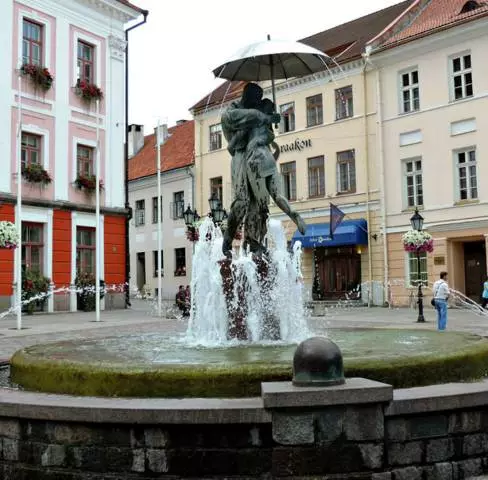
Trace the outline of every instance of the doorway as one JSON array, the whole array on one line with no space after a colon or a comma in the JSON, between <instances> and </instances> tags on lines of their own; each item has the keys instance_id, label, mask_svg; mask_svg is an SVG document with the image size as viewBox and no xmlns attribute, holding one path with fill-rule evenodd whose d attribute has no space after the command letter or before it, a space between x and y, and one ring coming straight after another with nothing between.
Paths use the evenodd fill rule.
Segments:
<instances>
[{"instance_id":1,"label":"doorway","mask_svg":"<svg viewBox=\"0 0 488 480\"><path fill-rule=\"evenodd\" d=\"M138 252L137 255L137 286L139 291L142 292L145 284L146 284L146 271L145 252Z\"/></svg>"},{"instance_id":2,"label":"doorway","mask_svg":"<svg viewBox=\"0 0 488 480\"><path fill-rule=\"evenodd\" d=\"M319 288L324 299L329 300L336 300L350 298L360 295L361 271L361 260L355 246L351 247L340 247L320 248L316 250L317 271L319 282Z\"/></svg>"},{"instance_id":3,"label":"doorway","mask_svg":"<svg viewBox=\"0 0 488 480\"><path fill-rule=\"evenodd\" d=\"M464 259L465 281L465 295L475 302L479 303L481 298L482 288L483 283L486 279L487 272L486 261L486 256L485 241L477 241L475 242L468 242L464 243Z\"/></svg>"}]
</instances>

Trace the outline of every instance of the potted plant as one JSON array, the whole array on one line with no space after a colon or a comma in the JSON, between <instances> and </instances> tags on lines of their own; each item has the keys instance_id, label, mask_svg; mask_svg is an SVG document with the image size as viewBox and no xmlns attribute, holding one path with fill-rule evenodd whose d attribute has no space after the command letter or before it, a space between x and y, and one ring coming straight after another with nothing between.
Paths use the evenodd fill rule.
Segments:
<instances>
[{"instance_id":1,"label":"potted plant","mask_svg":"<svg viewBox=\"0 0 488 480\"><path fill-rule=\"evenodd\" d=\"M103 99L103 93L101 89L96 85L83 80L84 81L79 81L75 87L75 92L79 97L85 101L90 102Z\"/></svg>"},{"instance_id":2,"label":"potted plant","mask_svg":"<svg viewBox=\"0 0 488 480\"><path fill-rule=\"evenodd\" d=\"M33 164L29 164L22 168L22 177L27 181L31 183L38 183L44 186L52 182L52 180L48 172L41 165L36 163L31 163Z\"/></svg>"},{"instance_id":3,"label":"potted plant","mask_svg":"<svg viewBox=\"0 0 488 480\"><path fill-rule=\"evenodd\" d=\"M36 87L40 87L42 90L47 91L51 88L54 78L47 68L42 66L31 64L23 64L20 70L22 75L28 76L32 84Z\"/></svg>"},{"instance_id":4,"label":"potted plant","mask_svg":"<svg viewBox=\"0 0 488 480\"><path fill-rule=\"evenodd\" d=\"M80 272L75 279L75 285L77 293L77 309L87 312L90 311L94 311L96 307L95 276L94 274L86 272ZM100 299L104 298L105 292L105 282L100 279Z\"/></svg>"},{"instance_id":5,"label":"potted plant","mask_svg":"<svg viewBox=\"0 0 488 480\"><path fill-rule=\"evenodd\" d=\"M416 230L410 229L402 236L402 240L405 251L412 253L421 253L426 252L430 253L434 251L433 244L433 238L429 233L422 230Z\"/></svg>"},{"instance_id":6,"label":"potted plant","mask_svg":"<svg viewBox=\"0 0 488 480\"><path fill-rule=\"evenodd\" d=\"M32 315L34 311L43 311L45 302L46 302L49 291L51 280L35 270L24 270L22 273L22 310L28 314Z\"/></svg>"},{"instance_id":7,"label":"potted plant","mask_svg":"<svg viewBox=\"0 0 488 480\"><path fill-rule=\"evenodd\" d=\"M13 249L17 248L19 241L19 237L16 226L12 222L6 221L0 221L0 248L7 249Z\"/></svg>"},{"instance_id":8,"label":"potted plant","mask_svg":"<svg viewBox=\"0 0 488 480\"><path fill-rule=\"evenodd\" d=\"M74 182L74 187L80 190L84 190L88 193L94 192L96 187L96 176L92 175L86 175L78 174ZM103 182L104 181L100 180L99 188L103 190Z\"/></svg>"}]
</instances>

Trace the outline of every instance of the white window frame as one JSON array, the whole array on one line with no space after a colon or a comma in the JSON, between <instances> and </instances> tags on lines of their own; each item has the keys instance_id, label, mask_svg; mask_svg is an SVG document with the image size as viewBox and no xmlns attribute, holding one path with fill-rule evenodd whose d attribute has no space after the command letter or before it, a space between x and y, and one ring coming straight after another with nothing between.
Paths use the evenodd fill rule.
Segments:
<instances>
[{"instance_id":1,"label":"white window frame","mask_svg":"<svg viewBox=\"0 0 488 480\"><path fill-rule=\"evenodd\" d=\"M402 159L402 176L404 207L406 209L418 207L422 207L425 201L424 197L423 180L423 162L422 157L411 157L413 158ZM414 205L408 205L408 191L407 178L410 177L414 177L414 182L413 186L414 190ZM418 203L418 193L417 189L416 176L420 173L421 178L422 198L422 203ZM407 166L408 162L413 164L413 169L411 173L407 172ZM421 169L417 170L415 169L417 161L421 161Z\"/></svg>"},{"instance_id":2,"label":"white window frame","mask_svg":"<svg viewBox=\"0 0 488 480\"><path fill-rule=\"evenodd\" d=\"M134 224L136 228L145 226L146 224L146 203L147 203L145 198L141 199L138 199L134 201ZM144 213L143 219L144 219L143 223L138 223L138 221L137 214L139 210L137 208L137 202L142 202L140 201L144 202L144 209L142 210ZM152 203L151 201L151 205L152 207Z\"/></svg>"},{"instance_id":3,"label":"white window frame","mask_svg":"<svg viewBox=\"0 0 488 480\"><path fill-rule=\"evenodd\" d=\"M455 177L455 193L457 201L475 201L479 199L479 186L478 177L479 175L477 161L477 150L475 146L465 147L466 148L457 149L453 151L453 156L455 172L454 179ZM471 195L471 190L473 187L471 184L471 177L467 174L467 191L468 195L466 199L461 199L460 184L460 177L459 170L463 165L468 171L470 166L473 166L473 163L476 169L476 189L477 195L473 198ZM463 164L459 164L459 154L464 153L468 156L470 151L475 151L475 161L471 162L468 161Z\"/></svg>"},{"instance_id":4,"label":"white window frame","mask_svg":"<svg viewBox=\"0 0 488 480\"><path fill-rule=\"evenodd\" d=\"M93 161L93 165L94 171L96 171L97 153L97 144L96 140L92 140L78 137L73 137L72 142L73 140L72 149L73 160L72 171L72 184L76 180L77 176L77 149L79 144L84 146L93 148L93 152L94 156ZM104 164L102 161L100 167ZM100 174L102 173L100 168Z\"/></svg>"},{"instance_id":5,"label":"white window frame","mask_svg":"<svg viewBox=\"0 0 488 480\"><path fill-rule=\"evenodd\" d=\"M405 284L407 288L418 288L418 284L412 285L411 280L411 275L417 273L417 264L415 264L415 267L412 271L410 268L410 259L412 258L414 262L417 262L417 254L413 252L405 252ZM421 269L420 274L421 278L425 273L425 280L422 280L422 286L427 288L428 284L428 257L426 252L420 253L421 259ZM426 259L422 262L422 257ZM425 264L425 270L423 269Z\"/></svg>"},{"instance_id":6,"label":"white window frame","mask_svg":"<svg viewBox=\"0 0 488 480\"><path fill-rule=\"evenodd\" d=\"M295 101L290 101L279 105L279 112L281 116L279 127L279 133L281 134L285 134L290 133L296 131L297 127L296 122L296 108ZM293 128L291 128L287 130L285 130L285 121L284 119L286 115L283 115L283 107L288 106L288 105L292 105L293 113ZM289 120L288 123L290 123Z\"/></svg>"},{"instance_id":7,"label":"white window frame","mask_svg":"<svg viewBox=\"0 0 488 480\"><path fill-rule=\"evenodd\" d=\"M450 87L450 100L453 102L459 101L474 97L474 83L472 63L472 56L471 51L467 51L461 52L448 57L448 67ZM469 55L471 59L471 67L467 69L462 68L460 71L455 73L453 68L455 59L460 58L463 66L464 64L464 57ZM462 80L463 96L457 99L455 98L455 94L454 77L458 77L456 76L461 76ZM468 96L466 94L466 87L465 76L467 73L471 73L471 77L472 95Z\"/></svg>"},{"instance_id":8,"label":"white window frame","mask_svg":"<svg viewBox=\"0 0 488 480\"><path fill-rule=\"evenodd\" d=\"M334 93L335 109L335 120L339 121L355 117L354 116L354 90L353 85L345 85L345 86L335 89ZM347 89L350 89L351 96L350 99L350 106L349 103L349 98L344 104L341 99L340 92ZM339 116L342 107L345 115Z\"/></svg>"},{"instance_id":9,"label":"white window frame","mask_svg":"<svg viewBox=\"0 0 488 480\"><path fill-rule=\"evenodd\" d=\"M40 128L39 126L31 124L22 124L22 133L29 133L41 137L42 160L41 164L46 171L49 171L49 167L50 161L49 156L49 152L50 134L49 130Z\"/></svg>"},{"instance_id":10,"label":"white window frame","mask_svg":"<svg viewBox=\"0 0 488 480\"><path fill-rule=\"evenodd\" d=\"M356 149L349 149L347 150L343 150L339 152L336 152L336 172L337 192L340 194L349 194L356 193L357 189L357 182L356 157ZM352 179L350 166L350 162L342 161L339 158L339 153L353 152L354 178L354 189L352 186ZM342 164L346 164L348 167L347 177L348 189L344 191L341 187L340 166Z\"/></svg>"},{"instance_id":11,"label":"white window frame","mask_svg":"<svg viewBox=\"0 0 488 480\"><path fill-rule=\"evenodd\" d=\"M217 151L222 149L223 147L223 133L222 124L219 123L215 124L209 125L209 152ZM220 137L220 146L216 148L212 148L212 136L217 134L218 133ZM212 132L212 127L221 127L216 132Z\"/></svg>"},{"instance_id":12,"label":"white window frame","mask_svg":"<svg viewBox=\"0 0 488 480\"><path fill-rule=\"evenodd\" d=\"M32 21L42 26L43 39L42 66L50 70L51 70L51 21L41 16L35 11L31 11L19 10L18 15L18 48L17 52L18 56L17 63L18 69L23 65L22 59L23 27L23 21L24 19Z\"/></svg>"},{"instance_id":13,"label":"white window frame","mask_svg":"<svg viewBox=\"0 0 488 480\"><path fill-rule=\"evenodd\" d=\"M417 66L414 66L407 69L398 72L398 79L399 99L398 97L399 105L399 114L407 114L419 111L420 109L420 95L419 70ZM403 86L403 75L409 75L409 81L412 82L412 76L413 72L417 72L417 78L418 82L415 84L411 83L406 87ZM410 98L409 102L411 110L407 111L404 108L403 92L410 91ZM418 101L419 105L417 109L414 108L414 100L413 91L416 87L418 91Z\"/></svg>"},{"instance_id":14,"label":"white window frame","mask_svg":"<svg viewBox=\"0 0 488 480\"><path fill-rule=\"evenodd\" d=\"M75 31L73 35L73 44L72 57L73 61L72 82L72 87L76 86L78 78L77 71L78 45L78 41L82 41L86 43L94 46L95 54L95 72L94 83L100 88L104 91L104 87L101 83L101 45L100 41L93 37L89 36L77 31Z\"/></svg>"}]
</instances>

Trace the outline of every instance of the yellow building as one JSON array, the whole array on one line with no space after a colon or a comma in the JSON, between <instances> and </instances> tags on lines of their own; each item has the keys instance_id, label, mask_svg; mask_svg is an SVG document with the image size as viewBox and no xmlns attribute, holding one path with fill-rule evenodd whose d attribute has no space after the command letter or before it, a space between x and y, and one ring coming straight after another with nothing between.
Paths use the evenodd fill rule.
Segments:
<instances>
[{"instance_id":1,"label":"yellow building","mask_svg":"<svg viewBox=\"0 0 488 480\"><path fill-rule=\"evenodd\" d=\"M414 254L407 255L402 248L401 236L410 227L409 220L416 206L425 220L424 228L434 236L434 254L423 254L420 268L421 278L430 284L438 278L441 270L449 271L449 285L462 292L475 301L479 301L487 270L486 250L488 231L488 165L483 159L488 155L488 64L485 59L488 48L488 7L485 2L458 0L422 0L414 3L409 10L367 46L369 68L377 70L376 82L382 108L378 113L379 163L385 179L384 186L387 235L387 276L385 280L390 287L389 301L395 305L406 305L412 296L417 275L417 262Z\"/></svg>"},{"instance_id":2,"label":"yellow building","mask_svg":"<svg viewBox=\"0 0 488 480\"><path fill-rule=\"evenodd\" d=\"M300 238L304 246L303 266L304 282L310 300L330 299L361 298L366 303L382 305L384 301L384 247L380 195L379 168L376 133L376 90L375 73L368 69L363 57L365 42L373 38L398 17L412 2L407 1L307 38L303 42L327 53L338 65L326 72L303 78L290 80L277 85L277 106L282 118L276 141L280 147L280 155L277 166L282 176L282 192L308 223L305 237L296 234L294 224L276 207L270 204L270 217L282 220L290 240ZM199 212L208 212L207 200L214 191L223 201L224 207L229 208L231 199L230 157L221 131L220 118L223 109L242 93L243 83L228 81L192 108L195 121L196 207ZM347 215L331 239L329 235L330 203L337 206ZM264 83L266 97L272 96L269 87Z\"/></svg>"}]
</instances>

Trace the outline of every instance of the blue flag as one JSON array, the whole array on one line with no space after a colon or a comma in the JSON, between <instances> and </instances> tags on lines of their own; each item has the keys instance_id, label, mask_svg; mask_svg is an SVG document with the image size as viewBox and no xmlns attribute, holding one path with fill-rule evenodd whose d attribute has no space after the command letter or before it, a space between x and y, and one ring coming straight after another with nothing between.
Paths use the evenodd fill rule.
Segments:
<instances>
[{"instance_id":1,"label":"blue flag","mask_svg":"<svg viewBox=\"0 0 488 480\"><path fill-rule=\"evenodd\" d=\"M342 221L345 215L345 213L336 206L334 204L330 203L330 236L332 240L333 236L333 235L335 231Z\"/></svg>"}]
</instances>

